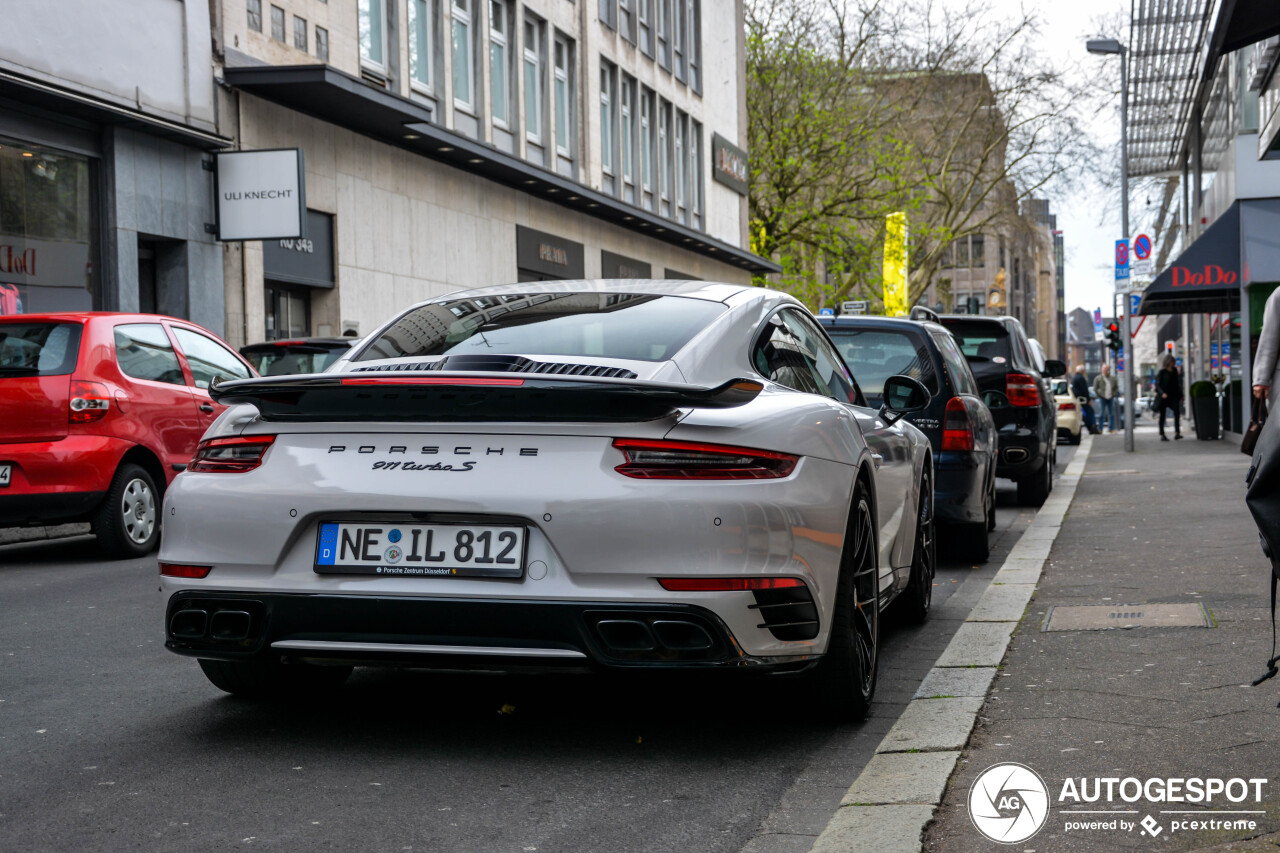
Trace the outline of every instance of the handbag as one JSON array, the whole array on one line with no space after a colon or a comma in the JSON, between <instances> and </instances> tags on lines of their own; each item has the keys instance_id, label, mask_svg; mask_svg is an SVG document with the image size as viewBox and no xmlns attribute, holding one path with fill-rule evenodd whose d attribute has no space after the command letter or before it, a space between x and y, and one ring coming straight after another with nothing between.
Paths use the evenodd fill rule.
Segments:
<instances>
[{"instance_id":1,"label":"handbag","mask_svg":"<svg viewBox=\"0 0 1280 853\"><path fill-rule=\"evenodd\" d=\"M1251 419L1242 441L1241 452L1252 457L1260 434L1267 419L1267 411L1265 398L1254 397L1251 406Z\"/></svg>"}]
</instances>

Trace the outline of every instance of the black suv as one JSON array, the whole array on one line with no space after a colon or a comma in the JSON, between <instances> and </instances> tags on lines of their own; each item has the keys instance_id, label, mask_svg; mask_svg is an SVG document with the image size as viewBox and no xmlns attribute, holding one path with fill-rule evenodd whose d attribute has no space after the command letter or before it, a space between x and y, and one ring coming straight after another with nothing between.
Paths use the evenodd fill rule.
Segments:
<instances>
[{"instance_id":1,"label":"black suv","mask_svg":"<svg viewBox=\"0 0 1280 853\"><path fill-rule=\"evenodd\" d=\"M968 364L949 331L937 323L880 317L842 315L817 317L856 377L869 407L881 406L884 381L892 375L906 375L923 383L932 396L928 408L905 417L927 436L933 448L935 464L934 509L938 523L949 526L960 548L971 558L981 562L989 556L988 531L994 527L997 450L995 424Z\"/></svg>"},{"instance_id":2,"label":"black suv","mask_svg":"<svg viewBox=\"0 0 1280 853\"><path fill-rule=\"evenodd\" d=\"M939 320L955 338L971 367L982 392L998 392L1008 399L991 406L999 438L998 476L1016 480L1019 504L1040 507L1052 489L1053 468L1056 461L1056 407L1049 380L1066 374L1066 364L1056 360L1044 360L1044 370L1040 369L1021 323L1016 318L1005 316L948 315Z\"/></svg>"}]
</instances>

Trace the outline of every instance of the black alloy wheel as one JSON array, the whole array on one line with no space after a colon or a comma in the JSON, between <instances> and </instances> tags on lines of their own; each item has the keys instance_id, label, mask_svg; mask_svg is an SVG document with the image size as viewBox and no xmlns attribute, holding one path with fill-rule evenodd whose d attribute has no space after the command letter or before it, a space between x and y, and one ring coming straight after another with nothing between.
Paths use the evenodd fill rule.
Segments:
<instances>
[{"instance_id":1,"label":"black alloy wheel","mask_svg":"<svg viewBox=\"0 0 1280 853\"><path fill-rule=\"evenodd\" d=\"M878 559L873 514L865 485L860 480L855 488L842 557L832 625L826 653L816 667L803 676L812 707L832 722L857 722L863 720L869 711L876 684L880 619L879 602Z\"/></svg>"},{"instance_id":2,"label":"black alloy wheel","mask_svg":"<svg viewBox=\"0 0 1280 853\"><path fill-rule=\"evenodd\" d=\"M909 621L918 624L925 622L929 615L934 577L936 572L936 524L933 508L933 495L929 473L925 472L922 478L917 525L908 587L903 596L904 613Z\"/></svg>"}]
</instances>

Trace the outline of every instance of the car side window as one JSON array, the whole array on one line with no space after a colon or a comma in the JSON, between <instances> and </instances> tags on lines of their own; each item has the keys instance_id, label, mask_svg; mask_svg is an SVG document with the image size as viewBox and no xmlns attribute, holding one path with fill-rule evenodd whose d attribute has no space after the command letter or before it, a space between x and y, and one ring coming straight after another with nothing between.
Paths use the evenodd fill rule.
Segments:
<instances>
[{"instance_id":1,"label":"car side window","mask_svg":"<svg viewBox=\"0 0 1280 853\"><path fill-rule=\"evenodd\" d=\"M117 361L120 368L126 375L138 379L185 385L185 380L180 364L162 325L154 323L120 325L115 327L114 334Z\"/></svg>"},{"instance_id":2,"label":"car side window","mask_svg":"<svg viewBox=\"0 0 1280 853\"><path fill-rule=\"evenodd\" d=\"M953 386L959 394L978 396L978 390L971 370L952 336L948 333L934 334L934 339L942 353L945 365Z\"/></svg>"},{"instance_id":3,"label":"car side window","mask_svg":"<svg viewBox=\"0 0 1280 853\"><path fill-rule=\"evenodd\" d=\"M826 392L817 385L816 368L812 362L812 356L806 353L804 344L794 331L785 321L781 312L776 312L769 320L753 348L752 361L757 371L771 380L794 390L817 394Z\"/></svg>"},{"instance_id":4,"label":"car side window","mask_svg":"<svg viewBox=\"0 0 1280 853\"><path fill-rule=\"evenodd\" d=\"M788 308L779 312L785 323L800 343L805 356L805 361L818 387L818 392L844 403L854 403L853 382L843 359L830 343L827 337L807 315L797 310Z\"/></svg>"},{"instance_id":5,"label":"car side window","mask_svg":"<svg viewBox=\"0 0 1280 853\"><path fill-rule=\"evenodd\" d=\"M191 369L195 385L200 388L207 389L215 377L223 380L249 378L250 374L247 368L226 348L204 335L182 328L174 327L173 330Z\"/></svg>"}]
</instances>

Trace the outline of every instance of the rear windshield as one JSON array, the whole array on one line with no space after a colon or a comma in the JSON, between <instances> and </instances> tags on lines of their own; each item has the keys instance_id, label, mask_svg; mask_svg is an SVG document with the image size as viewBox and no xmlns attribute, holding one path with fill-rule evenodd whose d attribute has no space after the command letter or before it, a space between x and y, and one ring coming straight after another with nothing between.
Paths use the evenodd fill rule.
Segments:
<instances>
[{"instance_id":1,"label":"rear windshield","mask_svg":"<svg viewBox=\"0 0 1280 853\"><path fill-rule=\"evenodd\" d=\"M962 321L958 322L947 321L946 328L951 332L962 352L975 370L985 364L1006 364L1012 360L1011 340L1009 335L999 323L974 323Z\"/></svg>"},{"instance_id":2,"label":"rear windshield","mask_svg":"<svg viewBox=\"0 0 1280 853\"><path fill-rule=\"evenodd\" d=\"M683 297L630 294L568 293L527 295L516 294L445 301L422 306L403 316L362 350L354 361L416 356L467 355L515 355L580 356L648 361L668 360L727 307L722 304Z\"/></svg>"},{"instance_id":3,"label":"rear windshield","mask_svg":"<svg viewBox=\"0 0 1280 853\"><path fill-rule=\"evenodd\" d=\"M331 348L301 345L303 346L274 346L268 349L247 349L241 353L262 376L293 374L320 373L340 357L347 347Z\"/></svg>"},{"instance_id":4,"label":"rear windshield","mask_svg":"<svg viewBox=\"0 0 1280 853\"><path fill-rule=\"evenodd\" d=\"M882 397L885 380L894 375L904 375L920 381L933 394L938 393L938 381L929 349L921 338L906 332L878 329L860 329L828 325L827 330L866 396Z\"/></svg>"},{"instance_id":5,"label":"rear windshield","mask_svg":"<svg viewBox=\"0 0 1280 853\"><path fill-rule=\"evenodd\" d=\"M0 378L19 376L46 376L71 374L75 368L82 328L79 324L59 323L0 323Z\"/></svg>"}]
</instances>

